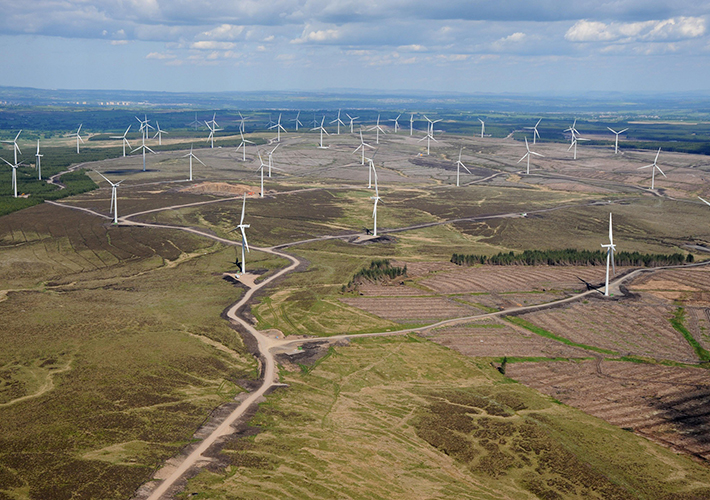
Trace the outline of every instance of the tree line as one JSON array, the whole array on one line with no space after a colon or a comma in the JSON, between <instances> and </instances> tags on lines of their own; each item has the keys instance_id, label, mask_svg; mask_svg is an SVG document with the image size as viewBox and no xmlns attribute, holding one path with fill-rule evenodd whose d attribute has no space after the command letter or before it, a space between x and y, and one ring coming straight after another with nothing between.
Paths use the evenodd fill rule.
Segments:
<instances>
[{"instance_id":1,"label":"tree line","mask_svg":"<svg viewBox=\"0 0 710 500\"><path fill-rule=\"evenodd\" d=\"M399 276L407 276L407 268L406 263L404 267L392 266L389 259L373 259L368 267L363 268L355 273L347 285L343 285L343 292L352 290L365 281L377 282L386 278L393 279Z\"/></svg>"},{"instance_id":2,"label":"tree line","mask_svg":"<svg viewBox=\"0 0 710 500\"><path fill-rule=\"evenodd\" d=\"M563 250L526 250L521 253L509 252L501 252L492 256L469 254L461 254L453 253L451 262L458 265L467 266L478 264L497 265L525 265L529 266L542 265L606 265L606 259L607 255L605 251L593 251L570 249ZM614 259L617 266L653 267L684 264L693 262L694 258L692 254L675 253L671 254L644 254L637 252L615 252Z\"/></svg>"}]
</instances>

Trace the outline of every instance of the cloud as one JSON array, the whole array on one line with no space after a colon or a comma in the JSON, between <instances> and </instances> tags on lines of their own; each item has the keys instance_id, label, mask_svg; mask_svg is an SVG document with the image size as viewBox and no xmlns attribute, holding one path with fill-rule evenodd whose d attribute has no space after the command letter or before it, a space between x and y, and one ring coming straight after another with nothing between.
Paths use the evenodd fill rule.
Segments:
<instances>
[{"instance_id":1,"label":"cloud","mask_svg":"<svg viewBox=\"0 0 710 500\"><path fill-rule=\"evenodd\" d=\"M338 30L334 29L328 29L312 31L308 31L308 27L299 38L291 40L291 43L297 44L306 43L325 43L337 40L340 36Z\"/></svg>"},{"instance_id":2,"label":"cloud","mask_svg":"<svg viewBox=\"0 0 710 500\"><path fill-rule=\"evenodd\" d=\"M192 43L190 46L191 49L202 50L216 50L214 49L223 50L228 50L233 48L237 45L232 42L227 42L209 41L203 40Z\"/></svg>"},{"instance_id":3,"label":"cloud","mask_svg":"<svg viewBox=\"0 0 710 500\"><path fill-rule=\"evenodd\" d=\"M245 29L244 26L240 26L228 24L223 24L200 34L201 37L213 40L234 40L240 38Z\"/></svg>"},{"instance_id":4,"label":"cloud","mask_svg":"<svg viewBox=\"0 0 710 500\"><path fill-rule=\"evenodd\" d=\"M112 45L124 45L128 44L128 41L126 40L113 40L109 43Z\"/></svg>"},{"instance_id":5,"label":"cloud","mask_svg":"<svg viewBox=\"0 0 710 500\"><path fill-rule=\"evenodd\" d=\"M581 20L575 23L565 34L565 39L572 42L579 42L646 41L651 42L658 41L681 40L699 37L706 33L705 19L696 17L679 17L659 21L657 20L631 23L605 23L597 21Z\"/></svg>"},{"instance_id":6,"label":"cloud","mask_svg":"<svg viewBox=\"0 0 710 500\"><path fill-rule=\"evenodd\" d=\"M177 57L173 54L167 53L152 52L146 55L146 59L167 60L171 59L175 59Z\"/></svg>"}]
</instances>

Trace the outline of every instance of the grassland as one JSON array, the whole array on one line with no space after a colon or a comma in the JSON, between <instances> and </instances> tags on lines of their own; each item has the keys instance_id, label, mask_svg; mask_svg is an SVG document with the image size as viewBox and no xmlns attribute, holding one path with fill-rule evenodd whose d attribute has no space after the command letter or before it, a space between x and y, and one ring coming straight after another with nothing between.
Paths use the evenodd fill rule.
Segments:
<instances>
[{"instance_id":1,"label":"grassland","mask_svg":"<svg viewBox=\"0 0 710 500\"><path fill-rule=\"evenodd\" d=\"M541 498L699 498L709 493L710 472L702 466L631 434L511 382L487 365L416 338L359 341L345 347L336 347L332 355L307 372L281 372L289 388L273 394L250 423L259 433L227 443L219 456L226 468L223 472L205 471L190 482L182 498L238 499L245 498Z\"/></svg>"}]
</instances>

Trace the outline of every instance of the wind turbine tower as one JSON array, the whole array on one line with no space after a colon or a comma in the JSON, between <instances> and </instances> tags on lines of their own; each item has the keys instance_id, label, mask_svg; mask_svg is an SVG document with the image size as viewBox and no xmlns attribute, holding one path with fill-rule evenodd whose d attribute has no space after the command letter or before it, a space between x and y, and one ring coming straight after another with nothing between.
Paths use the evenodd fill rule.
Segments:
<instances>
[{"instance_id":1,"label":"wind turbine tower","mask_svg":"<svg viewBox=\"0 0 710 500\"><path fill-rule=\"evenodd\" d=\"M380 124L380 115L378 114L377 122L375 126L374 126L367 130L370 131L375 130L376 132L376 144L379 144L379 135L380 131L384 136L385 132L381 127Z\"/></svg>"},{"instance_id":2,"label":"wind turbine tower","mask_svg":"<svg viewBox=\"0 0 710 500\"><path fill-rule=\"evenodd\" d=\"M524 127L524 129L533 130L533 143L535 146L536 142L536 138L539 138L540 136L537 128L541 121L541 119L539 119L539 120L534 127Z\"/></svg>"},{"instance_id":3,"label":"wind turbine tower","mask_svg":"<svg viewBox=\"0 0 710 500\"><path fill-rule=\"evenodd\" d=\"M244 193L243 204L241 215L240 224L234 229L240 229L242 237L241 244L242 249L241 266L241 273L244 274L245 272L245 251L249 252L248 244L245 232L245 229L250 227L249 223L244 225L245 211L246 193Z\"/></svg>"},{"instance_id":4,"label":"wind turbine tower","mask_svg":"<svg viewBox=\"0 0 710 500\"><path fill-rule=\"evenodd\" d=\"M478 119L481 124L481 130L480 137L482 138L484 137L485 127L485 123L482 119L478 118Z\"/></svg>"},{"instance_id":5,"label":"wind turbine tower","mask_svg":"<svg viewBox=\"0 0 710 500\"><path fill-rule=\"evenodd\" d=\"M350 130L352 135L354 133L354 129L353 127L354 121L358 119L359 117L360 116L352 117L347 113L346 114L346 115L350 121L349 123L350 125Z\"/></svg>"},{"instance_id":6,"label":"wind turbine tower","mask_svg":"<svg viewBox=\"0 0 710 500\"><path fill-rule=\"evenodd\" d=\"M303 124L299 119L300 115L300 109L297 114L297 116L294 121L295 123L295 129L297 132L299 128L299 124L302 128Z\"/></svg>"},{"instance_id":7,"label":"wind turbine tower","mask_svg":"<svg viewBox=\"0 0 710 500\"><path fill-rule=\"evenodd\" d=\"M401 112L395 119L391 119L388 121L393 121L394 123L394 133L396 134L400 127L398 121L401 116Z\"/></svg>"},{"instance_id":8,"label":"wind turbine tower","mask_svg":"<svg viewBox=\"0 0 710 500\"><path fill-rule=\"evenodd\" d=\"M362 130L360 130L360 137L361 141L360 145L356 148L353 154L357 152L359 150L361 150L361 164L364 165L365 163L365 148L369 147L369 148L373 149L375 148L370 145L366 143L365 144L362 134Z\"/></svg>"},{"instance_id":9,"label":"wind turbine tower","mask_svg":"<svg viewBox=\"0 0 710 500\"><path fill-rule=\"evenodd\" d=\"M43 156L40 152L40 143L38 138L37 143L37 151L35 157L36 155L36 166L38 173L38 179L41 180L41 157Z\"/></svg>"},{"instance_id":10,"label":"wind turbine tower","mask_svg":"<svg viewBox=\"0 0 710 500\"><path fill-rule=\"evenodd\" d=\"M657 168L659 172L665 177L667 177L660 168L659 166L658 168L657 161L661 150L660 146L659 148L653 163L652 164L640 167L637 169L642 169L651 167L652 169L652 184L651 189L654 190L655 188L655 171Z\"/></svg>"},{"instance_id":11,"label":"wind turbine tower","mask_svg":"<svg viewBox=\"0 0 710 500\"><path fill-rule=\"evenodd\" d=\"M616 251L616 247L613 242L612 225L612 215L610 212L609 223L609 244L601 244L602 248L606 248L607 250L606 272L605 291L605 296L609 296L609 278L610 262L615 275L614 252Z\"/></svg>"},{"instance_id":12,"label":"wind turbine tower","mask_svg":"<svg viewBox=\"0 0 710 500\"><path fill-rule=\"evenodd\" d=\"M254 144L254 142L244 139L243 133L240 129L240 134L242 142L240 144L237 148L236 151L238 152L240 148L242 149L243 153L243 161L247 161L246 160L245 152L247 143L252 144Z\"/></svg>"},{"instance_id":13,"label":"wind turbine tower","mask_svg":"<svg viewBox=\"0 0 710 500\"><path fill-rule=\"evenodd\" d=\"M414 113L410 114L410 138L413 134L413 128L414 118L413 114Z\"/></svg>"},{"instance_id":14,"label":"wind turbine tower","mask_svg":"<svg viewBox=\"0 0 710 500\"><path fill-rule=\"evenodd\" d=\"M110 213L113 213L114 217L114 224L118 224L117 209L117 189L120 184L124 180L114 183L108 179L102 174L100 172L94 171L97 173L103 178L111 185L112 189L112 193L110 207Z\"/></svg>"},{"instance_id":15,"label":"wind turbine tower","mask_svg":"<svg viewBox=\"0 0 710 500\"><path fill-rule=\"evenodd\" d=\"M627 128L626 128L618 132L615 131L609 127L607 127L611 132L615 134L615 154L618 154L618 149L619 135L623 133L629 129Z\"/></svg>"},{"instance_id":16,"label":"wind turbine tower","mask_svg":"<svg viewBox=\"0 0 710 500\"><path fill-rule=\"evenodd\" d=\"M373 236L376 237L377 235L377 205L381 198L379 194L377 179L377 175L374 166L374 162L372 165L372 169L374 173L375 187L375 195L370 198L374 200L373 215L374 222L373 231Z\"/></svg>"},{"instance_id":17,"label":"wind turbine tower","mask_svg":"<svg viewBox=\"0 0 710 500\"><path fill-rule=\"evenodd\" d=\"M271 129L276 128L277 132L277 142L280 142L280 133L282 130L286 133L286 129L281 125L281 119L282 115L280 112L279 116L278 121L273 125L268 128Z\"/></svg>"},{"instance_id":18,"label":"wind turbine tower","mask_svg":"<svg viewBox=\"0 0 710 500\"><path fill-rule=\"evenodd\" d=\"M272 156L275 151L279 146L279 144L277 144L275 148L268 153L268 177L271 178L272 162Z\"/></svg>"},{"instance_id":19,"label":"wind turbine tower","mask_svg":"<svg viewBox=\"0 0 710 500\"><path fill-rule=\"evenodd\" d=\"M345 125L344 121L343 123L340 117L341 115L341 111L339 108L337 118L329 123L332 123L330 124L336 123L337 125L337 135L340 135L340 127L341 123L344 127Z\"/></svg>"},{"instance_id":20,"label":"wind turbine tower","mask_svg":"<svg viewBox=\"0 0 710 500\"><path fill-rule=\"evenodd\" d=\"M84 143L83 139L80 135L80 131L82 127L83 123L82 125L81 123L76 133L76 138L77 154L79 154L80 150L80 140L82 144L83 143Z\"/></svg>"},{"instance_id":21,"label":"wind turbine tower","mask_svg":"<svg viewBox=\"0 0 710 500\"><path fill-rule=\"evenodd\" d=\"M16 171L18 167L17 163L13 165L3 158L1 156L0 159L1 159L12 168L12 179L11 177L12 184L12 188L14 192L14 197L17 198L17 176Z\"/></svg>"},{"instance_id":22,"label":"wind turbine tower","mask_svg":"<svg viewBox=\"0 0 710 500\"><path fill-rule=\"evenodd\" d=\"M207 166L193 153L193 146L191 143L191 148L189 153L185 155L182 156L185 157L189 157L189 181L193 181L193 158L203 165L203 166Z\"/></svg>"},{"instance_id":23,"label":"wind turbine tower","mask_svg":"<svg viewBox=\"0 0 710 500\"><path fill-rule=\"evenodd\" d=\"M127 144L129 148L131 148L130 144L126 137L132 125L129 125L129 126L126 130L122 136L110 136L110 138L115 139L122 139L123 157L127 156L126 155L126 146Z\"/></svg>"},{"instance_id":24,"label":"wind turbine tower","mask_svg":"<svg viewBox=\"0 0 710 500\"><path fill-rule=\"evenodd\" d=\"M154 140L156 136L159 140L159 145L162 145L162 135L163 133L168 134L168 132L162 130L159 125L159 122L156 121L156 125L157 129L156 133L153 137Z\"/></svg>"},{"instance_id":25,"label":"wind turbine tower","mask_svg":"<svg viewBox=\"0 0 710 500\"><path fill-rule=\"evenodd\" d=\"M459 187L460 172L460 168L463 167L470 175L471 173L470 171L461 160L462 152L463 147L461 147L459 157L457 163L457 169L456 186Z\"/></svg>"},{"instance_id":26,"label":"wind turbine tower","mask_svg":"<svg viewBox=\"0 0 710 500\"><path fill-rule=\"evenodd\" d=\"M529 149L529 145L527 139L527 137L525 137L526 150L527 150L526 154L516 163L519 163L525 159L527 158L527 164L526 175L529 175L530 161L530 156L533 155L543 157L543 155L533 152Z\"/></svg>"},{"instance_id":27,"label":"wind turbine tower","mask_svg":"<svg viewBox=\"0 0 710 500\"><path fill-rule=\"evenodd\" d=\"M324 126L324 122L325 116L323 116L321 123L319 127L315 127L311 129L312 131L319 130L320 132L320 145L317 147L320 149L328 149L329 146L323 146L323 134L329 135L327 131L325 130Z\"/></svg>"},{"instance_id":28,"label":"wind turbine tower","mask_svg":"<svg viewBox=\"0 0 710 500\"><path fill-rule=\"evenodd\" d=\"M260 152L258 152L258 156L260 161L260 165L256 171L260 171L261 178L260 183L260 197L263 198L264 192L263 184L264 178L264 167L268 166L264 163L262 158Z\"/></svg>"}]
</instances>

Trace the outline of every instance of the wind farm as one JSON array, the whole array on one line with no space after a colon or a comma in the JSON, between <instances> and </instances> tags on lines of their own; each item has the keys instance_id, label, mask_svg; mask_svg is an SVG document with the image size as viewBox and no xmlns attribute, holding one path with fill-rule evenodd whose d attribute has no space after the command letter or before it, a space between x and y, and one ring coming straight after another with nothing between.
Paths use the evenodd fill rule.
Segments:
<instances>
[{"instance_id":1,"label":"wind farm","mask_svg":"<svg viewBox=\"0 0 710 500\"><path fill-rule=\"evenodd\" d=\"M104 129L83 118L84 144L76 154L76 124L41 139L42 173L37 129L6 130L0 201L13 209L0 215L0 310L12 334L5 334L0 386L0 426L5 443L21 443L22 453L38 453L33 462L13 462L19 446L0 450L1 489L16 496L28 489L52 499L53 475L36 476L37 467L74 464L63 473L67 492L85 488L90 498L172 498L175 494L259 496L259 491L296 491L294 497L328 498L335 483L346 495L408 497L445 490L460 498L534 498L538 482L561 499L603 491L609 498L630 492L624 484L659 498L687 493L703 496L710 448L701 436L709 424L701 409L707 404L708 155L675 149L640 120L335 105L329 108L134 110ZM581 129L587 139L575 162L567 150ZM322 116L313 127L301 127L300 114ZM607 127L627 134L617 150ZM39 452L51 438L57 451L47 458ZM400 129L398 119L410 118L410 134ZM21 161L35 155L36 172ZM123 156L127 141L142 145ZM357 119L359 128L349 135L346 127ZM136 113L142 131L130 127ZM656 169L665 176L655 187Z\"/></svg>"}]
</instances>

